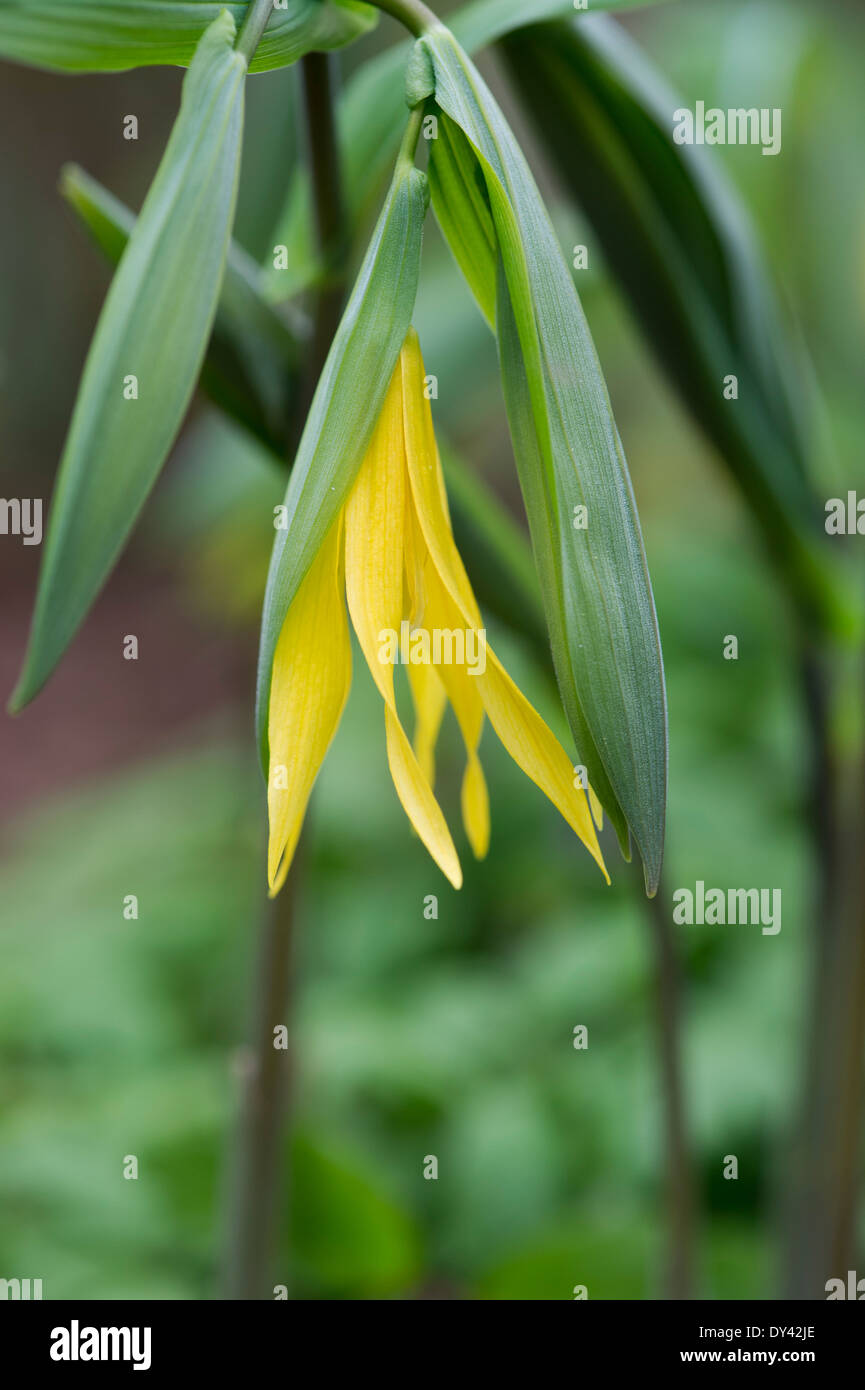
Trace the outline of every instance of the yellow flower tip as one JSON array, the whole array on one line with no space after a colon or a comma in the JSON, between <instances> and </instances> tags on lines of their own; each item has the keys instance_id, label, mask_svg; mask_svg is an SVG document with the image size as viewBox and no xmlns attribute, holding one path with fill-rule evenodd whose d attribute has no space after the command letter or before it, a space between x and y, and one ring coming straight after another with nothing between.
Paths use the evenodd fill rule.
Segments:
<instances>
[{"instance_id":1,"label":"yellow flower tip","mask_svg":"<svg viewBox=\"0 0 865 1390\"><path fill-rule=\"evenodd\" d=\"M611 886L611 879L607 869L602 850L596 834L583 836L579 836L585 845L594 861L598 866L606 882L607 886ZM594 829L591 820L589 820L589 826Z\"/></svg>"},{"instance_id":2,"label":"yellow flower tip","mask_svg":"<svg viewBox=\"0 0 865 1390\"><path fill-rule=\"evenodd\" d=\"M274 899L279 893L284 885L287 875L287 871L288 865L284 868L280 868L276 874L269 874L268 879L268 895L269 899Z\"/></svg>"},{"instance_id":3,"label":"yellow flower tip","mask_svg":"<svg viewBox=\"0 0 865 1390\"><path fill-rule=\"evenodd\" d=\"M293 860L299 834L294 837L293 843L286 843L279 838L271 834L268 850L268 870L267 870L269 897L273 898L277 896L284 884Z\"/></svg>"},{"instance_id":4,"label":"yellow flower tip","mask_svg":"<svg viewBox=\"0 0 865 1390\"><path fill-rule=\"evenodd\" d=\"M488 852L490 840L490 820L488 792L482 768L478 757L474 754L467 764L462 784L461 797L461 805L463 821L469 843L476 860L484 860Z\"/></svg>"},{"instance_id":5,"label":"yellow flower tip","mask_svg":"<svg viewBox=\"0 0 865 1390\"><path fill-rule=\"evenodd\" d=\"M590 784L587 790L587 794L591 813L598 832L603 828L603 808L599 799Z\"/></svg>"}]
</instances>

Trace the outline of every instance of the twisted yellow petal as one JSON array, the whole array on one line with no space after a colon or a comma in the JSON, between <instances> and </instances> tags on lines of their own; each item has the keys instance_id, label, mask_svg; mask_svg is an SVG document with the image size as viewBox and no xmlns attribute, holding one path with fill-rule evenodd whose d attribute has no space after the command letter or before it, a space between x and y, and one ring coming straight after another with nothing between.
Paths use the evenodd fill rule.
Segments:
<instances>
[{"instance_id":1,"label":"twisted yellow petal","mask_svg":"<svg viewBox=\"0 0 865 1390\"><path fill-rule=\"evenodd\" d=\"M409 663L407 671L415 712L414 749L426 777L433 788L435 780L435 749L442 721L447 705L447 694L435 667L430 663ZM413 532L411 500L406 487L405 546L405 581L411 627L418 627L423 620L425 601L422 572L425 550L420 555Z\"/></svg>"},{"instance_id":2,"label":"twisted yellow petal","mask_svg":"<svg viewBox=\"0 0 865 1390\"><path fill-rule=\"evenodd\" d=\"M416 756L426 779L433 788L435 780L435 747L447 703L447 693L434 667L429 664L409 664L407 671L415 712L415 730L413 744Z\"/></svg>"},{"instance_id":3,"label":"twisted yellow petal","mask_svg":"<svg viewBox=\"0 0 865 1390\"><path fill-rule=\"evenodd\" d=\"M450 627L461 622L476 629L480 627L479 611L455 543L443 499L443 479L434 439L430 408L423 391L424 370L416 335L411 331L401 354L406 454L415 515L432 563L424 575L427 598ZM573 786L573 772L570 760L543 720L512 681L488 646L485 672L474 677L487 715L510 756L549 798L588 849L609 881L586 796Z\"/></svg>"},{"instance_id":4,"label":"twisted yellow petal","mask_svg":"<svg viewBox=\"0 0 865 1390\"><path fill-rule=\"evenodd\" d=\"M339 722L351 681L351 651L343 596L340 558L342 527L341 518L332 527L288 611L276 649L272 677L269 716L270 761L268 783L269 840L268 853L268 879L271 897L276 894L283 884L295 850L312 788Z\"/></svg>"},{"instance_id":5,"label":"twisted yellow petal","mask_svg":"<svg viewBox=\"0 0 865 1390\"><path fill-rule=\"evenodd\" d=\"M457 854L441 809L399 720L394 693L393 656L384 659L383 642L388 634L398 636L402 619L406 496L406 477L401 378L398 370L392 379L371 443L345 508L346 534L346 593L352 621L368 665L385 702L386 743L391 774L399 798L416 831L438 865L457 889L462 884L462 875Z\"/></svg>"},{"instance_id":6,"label":"twisted yellow petal","mask_svg":"<svg viewBox=\"0 0 865 1390\"><path fill-rule=\"evenodd\" d=\"M445 662L432 669L454 709L465 745L467 761L461 792L462 819L475 858L484 859L489 848L490 830L489 799L485 780L478 754L484 719L484 711L475 677L470 675L465 664ZM431 592L425 578L428 571L434 574L431 560L416 521L410 521L406 529L407 571L417 587L414 603L422 609L426 626L441 633L449 630L447 618L435 601L435 587ZM411 671L425 668L409 667Z\"/></svg>"}]
</instances>

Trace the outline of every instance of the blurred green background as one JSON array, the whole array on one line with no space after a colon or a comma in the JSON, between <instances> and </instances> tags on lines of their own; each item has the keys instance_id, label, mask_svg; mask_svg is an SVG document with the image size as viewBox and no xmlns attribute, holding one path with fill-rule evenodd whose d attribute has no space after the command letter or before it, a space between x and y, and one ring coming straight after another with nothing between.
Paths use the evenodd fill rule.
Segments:
<instances>
[{"instance_id":1,"label":"blurred green background","mask_svg":"<svg viewBox=\"0 0 865 1390\"><path fill-rule=\"evenodd\" d=\"M49 689L17 722L3 721L0 845L0 1277L43 1278L45 1298L206 1298L214 1293L223 1237L228 1148L236 1113L256 934L263 907L263 794L251 731L255 626L272 535L269 513L285 483L271 461L199 403L127 556ZM664 1249L664 1163L652 956L645 900L609 844L610 890L552 809L485 734L494 831L488 860L476 866L458 834L467 882L455 895L412 835L388 778L380 700L357 659L351 700L313 798L299 895L292 1031L295 1077L279 1278L296 1297L566 1298L582 1283L591 1298L659 1298ZM564 207L517 110L508 106L561 223L564 244L588 244L590 268L578 276L634 479L658 606L670 698L671 766L665 909L676 886L780 886L784 927L772 938L749 926L675 928L687 976L682 1050L699 1201L699 1295L708 1298L776 1297L779 1209L803 1052L811 872L803 815L806 752L786 609L738 499L641 344L578 209ZM783 108L783 154L769 160L754 146L716 151L745 198L812 357L825 408L825 469L851 487L863 483L861 346L865 301L865 111L861 75L864 16L858 3L687 0L628 16L626 24L689 103ZM4 201L0 217L0 408L5 496L48 496L77 379L109 273L54 190L61 163L71 158L138 207L174 116L181 74L158 70L103 78L67 79L1 66ZM513 508L519 506L491 340L429 218L417 322L429 372L438 375L437 426ZM292 72L253 79L237 237L265 256L297 145ZM39 552L7 536L0 546L4 683L11 690L28 624ZM490 622L491 644L558 730L563 720L527 652ZM454 724L444 727L439 767L443 805L456 826L461 755ZM345 71L397 34L390 23L342 58ZM139 635L139 662L122 661L124 634ZM139 114L139 143L120 137L127 112ZM722 659L725 635L739 636L739 661ZM139 896L139 920L123 920L125 895ZM721 1176L727 1154L739 1156L738 1182ZM138 1156L139 1180L123 1180L124 1156ZM588 1025L588 1050L573 1049L575 1025ZM425 1156L438 1157L438 1180L423 1179ZM423 915L428 894L438 895L438 919Z\"/></svg>"}]
</instances>

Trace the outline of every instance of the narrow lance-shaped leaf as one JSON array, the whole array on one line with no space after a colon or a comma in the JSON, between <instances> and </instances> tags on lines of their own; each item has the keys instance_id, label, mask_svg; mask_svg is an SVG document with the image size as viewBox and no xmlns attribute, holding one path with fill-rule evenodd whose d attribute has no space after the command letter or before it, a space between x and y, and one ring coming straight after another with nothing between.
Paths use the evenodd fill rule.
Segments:
<instances>
[{"instance_id":1,"label":"narrow lance-shaped leaf","mask_svg":"<svg viewBox=\"0 0 865 1390\"><path fill-rule=\"evenodd\" d=\"M287 612L312 561L347 496L362 461L410 324L416 296L423 224L428 200L427 178L401 154L394 179L316 389L285 496L285 523L276 532L264 605L258 670L257 723L263 766L268 767L267 736L271 676L275 649Z\"/></svg>"},{"instance_id":2,"label":"narrow lance-shaped leaf","mask_svg":"<svg viewBox=\"0 0 865 1390\"><path fill-rule=\"evenodd\" d=\"M497 327L501 368L511 433L542 587L557 676L579 753L599 796L622 836L625 820L642 856L648 892L656 891L663 850L667 760L665 690L656 618L640 530L624 455L594 346L568 269L526 161L487 86L449 31L438 26L419 39L408 82L412 102L430 95L467 136L483 170L498 241Z\"/></svg>"},{"instance_id":3,"label":"narrow lance-shaped leaf","mask_svg":"<svg viewBox=\"0 0 865 1390\"><path fill-rule=\"evenodd\" d=\"M338 107L338 129L347 207L353 222L359 221L384 182L396 151L405 108L403 72L412 50L410 39L394 46L361 65L348 82ZM315 240L308 173L302 167L293 175L274 239L275 244L286 248L288 264L266 270L264 279L268 295L283 300L299 292L324 272ZM476 0L448 16L451 30L471 54L529 23L558 18L574 13L571 0ZM591 9L635 9L654 0L592 0Z\"/></svg>"},{"instance_id":4,"label":"narrow lance-shaped leaf","mask_svg":"<svg viewBox=\"0 0 865 1390\"><path fill-rule=\"evenodd\" d=\"M201 371L200 388L220 408L275 453L283 456L288 436L288 417L299 381L302 352L310 331L308 322L287 306L274 307L262 297L258 287L258 266L243 248L231 241L214 326ZM115 265L120 261L136 222L135 214L77 165L66 166L62 172L61 190L109 261Z\"/></svg>"},{"instance_id":5,"label":"narrow lance-shaped leaf","mask_svg":"<svg viewBox=\"0 0 865 1390\"><path fill-rule=\"evenodd\" d=\"M529 28L503 45L511 73L569 188L592 221L612 270L672 382L733 473L790 590L807 620L845 636L862 626L858 600L823 532L823 507L809 474L811 443L804 405L807 394L793 354L788 351L776 296L745 211L710 150L673 140L674 114L681 105L648 60L618 25L600 15L581 20ZM735 403L724 398L723 385L733 375L740 391Z\"/></svg>"},{"instance_id":6,"label":"narrow lance-shaped leaf","mask_svg":"<svg viewBox=\"0 0 865 1390\"><path fill-rule=\"evenodd\" d=\"M227 10L239 29L247 14L250 0L0 0L0 57L35 66L62 71L118 71L154 64L187 66L206 27ZM309 51L334 49L351 42L375 24L378 12L358 0L286 0L285 6L275 10L250 65L250 72L260 72L294 63Z\"/></svg>"},{"instance_id":7,"label":"narrow lance-shaped leaf","mask_svg":"<svg viewBox=\"0 0 865 1390\"><path fill-rule=\"evenodd\" d=\"M201 365L217 305L235 205L242 129L245 59L234 50L235 25L226 11L207 29L185 80L181 108L164 156L108 294L87 359L63 455L50 516L32 630L24 669L11 704L19 709L41 688L78 628L117 557L177 435Z\"/></svg>"},{"instance_id":8,"label":"narrow lance-shaped leaf","mask_svg":"<svg viewBox=\"0 0 865 1390\"><path fill-rule=\"evenodd\" d=\"M509 34L519 31L529 23L534 24L572 16L578 7L574 0L486 0L485 0L476 0L448 17L448 28L467 52L475 52ZM665 2L665 0L586 0L585 9L593 12L634 10Z\"/></svg>"}]
</instances>

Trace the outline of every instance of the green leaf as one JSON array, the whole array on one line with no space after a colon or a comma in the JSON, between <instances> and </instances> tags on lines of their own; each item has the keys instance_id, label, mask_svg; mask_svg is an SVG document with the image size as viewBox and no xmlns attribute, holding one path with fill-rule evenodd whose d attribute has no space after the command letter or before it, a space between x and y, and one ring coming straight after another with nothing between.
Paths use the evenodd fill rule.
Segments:
<instances>
[{"instance_id":1,"label":"green leaf","mask_svg":"<svg viewBox=\"0 0 865 1390\"><path fill-rule=\"evenodd\" d=\"M219 296L235 204L242 133L245 61L234 49L235 25L226 11L206 31L184 83L181 108L162 161L107 296L89 352L64 451L52 504L29 648L12 707L19 710L41 688L74 635L121 550L182 423L204 355ZM133 377L138 379L138 399L125 399Z\"/></svg>"},{"instance_id":2,"label":"green leaf","mask_svg":"<svg viewBox=\"0 0 865 1390\"><path fill-rule=\"evenodd\" d=\"M439 106L465 133L483 170L498 242L497 324L501 369L510 427L543 595L558 681L578 751L599 796L623 840L625 820L642 856L648 892L656 891L663 851L667 758L665 691L656 617L640 530L625 460L594 346L572 279L526 161L488 88L451 34L440 26L419 39L409 76L411 95L418 100L433 90ZM587 526L579 528L579 507L586 510Z\"/></svg>"},{"instance_id":3,"label":"green leaf","mask_svg":"<svg viewBox=\"0 0 865 1390\"><path fill-rule=\"evenodd\" d=\"M258 288L258 266L242 248L232 241L229 246L225 272L213 329L202 368L200 386L212 401L278 456L284 455L288 433L288 417L300 378L301 356L310 326L295 313L290 319L287 309L276 309L262 297ZM61 190L110 262L118 264L136 222L135 214L78 166L68 165L62 172Z\"/></svg>"},{"instance_id":4,"label":"green leaf","mask_svg":"<svg viewBox=\"0 0 865 1390\"><path fill-rule=\"evenodd\" d=\"M272 664L276 645L289 607L323 539L345 501L368 444L411 321L417 289L423 223L428 200L427 177L401 156L384 206L320 378L299 445L285 497L286 526L276 532L263 613L258 673L257 722L263 766L268 767L267 728Z\"/></svg>"},{"instance_id":5,"label":"green leaf","mask_svg":"<svg viewBox=\"0 0 865 1390\"><path fill-rule=\"evenodd\" d=\"M523 29L528 23L535 24L574 15L575 7L574 0L532 0L530 5L524 0L476 0L448 18L448 26L463 48L470 52L475 52L508 34ZM603 10L620 11L644 8L667 0L587 0L586 9L595 12Z\"/></svg>"},{"instance_id":6,"label":"green leaf","mask_svg":"<svg viewBox=\"0 0 865 1390\"><path fill-rule=\"evenodd\" d=\"M248 10L247 0L224 3L220 0L0 0L0 57L35 66L62 71L119 71L141 66L159 64L188 66L205 29L227 9L239 30ZM311 50L332 50L353 41L376 23L377 11L358 0L287 0L287 9L275 10L250 66L251 73L290 65Z\"/></svg>"},{"instance_id":7,"label":"green leaf","mask_svg":"<svg viewBox=\"0 0 865 1390\"><path fill-rule=\"evenodd\" d=\"M361 66L351 79L338 106L338 128L346 201L353 225L362 220L383 183L394 159L405 114L404 71L412 50L410 39L395 45ZM292 178L273 242L288 249L289 263L286 269L268 268L264 273L265 292L274 299L287 299L312 283L324 273L315 241L308 174L300 168ZM473 53L528 22L573 14L573 0L534 0L530 17L525 0L476 0L449 17L450 26L467 51ZM632 9L653 0L592 0L592 9Z\"/></svg>"},{"instance_id":8,"label":"green leaf","mask_svg":"<svg viewBox=\"0 0 865 1390\"><path fill-rule=\"evenodd\" d=\"M825 539L823 503L809 475L811 441L803 404L808 394L787 340L776 297L746 213L709 150L674 142L672 114L681 105L626 34L608 18L600 17L528 29L504 45L510 71L566 183L591 219L613 273L674 386L731 470L805 619L844 637L862 628L858 601ZM734 403L723 398L723 382L730 373L739 379L739 397Z\"/></svg>"},{"instance_id":9,"label":"green leaf","mask_svg":"<svg viewBox=\"0 0 865 1390\"><path fill-rule=\"evenodd\" d=\"M496 235L481 168L469 142L458 125L443 116L439 120L438 137L431 142L429 176L432 206L457 261L488 323L494 327L496 295Z\"/></svg>"}]
</instances>

